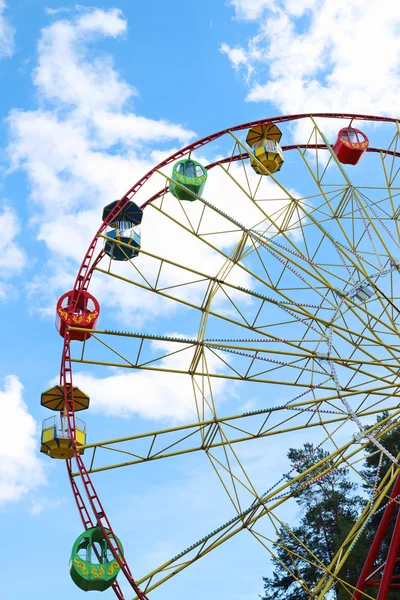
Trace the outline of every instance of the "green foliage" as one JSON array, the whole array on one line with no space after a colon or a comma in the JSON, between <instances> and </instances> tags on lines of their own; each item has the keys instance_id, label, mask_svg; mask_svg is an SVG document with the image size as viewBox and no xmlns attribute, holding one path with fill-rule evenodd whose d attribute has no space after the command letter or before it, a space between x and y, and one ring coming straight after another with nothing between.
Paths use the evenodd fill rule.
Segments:
<instances>
[{"instance_id":1,"label":"green foliage","mask_svg":"<svg viewBox=\"0 0 400 600\"><path fill-rule=\"evenodd\" d=\"M264 578L264 600L308 600L309 592L296 581L296 577L311 587L318 582L322 574L320 560L325 566L330 563L355 522L362 500L355 492L357 487L350 481L347 470L334 470L332 461L323 465L323 470L330 466L332 471L311 485L304 487L300 487L293 484L292 490L297 492L296 503L303 509L299 525L292 530L296 538L284 527L280 528L277 542L281 544L276 549L277 558L273 558L274 570L272 578ZM328 456L327 452L321 449L314 450L312 444L306 443L302 449L290 449L288 455L292 467L299 465L296 469L297 473L301 473ZM350 582L357 578L354 561L350 560L341 576ZM315 479L322 469L313 471L311 478ZM342 599L340 593L333 592L332 598ZM295 538L302 541L311 553L306 550ZM300 485L304 486L304 479Z\"/></svg>"},{"instance_id":2,"label":"green foliage","mask_svg":"<svg viewBox=\"0 0 400 600\"><path fill-rule=\"evenodd\" d=\"M370 489L381 482L383 477L391 466L391 461L386 455L378 451L375 446L369 445L366 449L366 457L362 474L369 483L364 485L365 489ZM396 427L382 438L381 441L386 449L396 458L400 453L400 427ZM389 528L383 540L377 560L378 564L383 564L388 552L392 533L398 511L394 511ZM379 525L382 514L382 512L370 519L366 532L369 544L371 544ZM389 593L388 600L399 600L399 592L394 590ZM386 419L389 413L385 412L376 419L378 423ZM400 576L400 565L397 563L394 573ZM374 590L370 589L365 589L370 595L374 595ZM387 423L381 428L387 428ZM377 435L379 428L375 434Z\"/></svg>"},{"instance_id":3,"label":"green foliage","mask_svg":"<svg viewBox=\"0 0 400 600\"><path fill-rule=\"evenodd\" d=\"M314 469L311 475L306 475L301 482L292 484L292 491L296 493L295 500L301 511L299 522L294 529L284 525L279 529L274 550L276 556L272 560L274 568L272 577L264 578L264 595L262 600L309 600L310 595L308 590L313 588L324 573L321 564L329 565L356 521L366 501L357 494L358 486L350 480L348 469L335 470L333 462L328 460L323 467ZM379 523L382 512L370 520L338 576L355 587ZM378 485L391 465L390 459L371 444L366 449L366 456L362 473L365 479L364 490L370 494L375 485ZM307 443L300 449L289 449L288 456L291 465L299 475L328 456L327 452L319 448L315 450L311 444ZM400 453L400 427L397 427L380 439L383 444L392 455L397 457ZM352 595L341 586L332 589L325 598L331 600L348 600ZM388 550L395 517L385 538L378 558L379 564L384 562ZM328 466L332 469L327 475L309 485L303 485L311 479L315 480ZM400 594L394 590L388 596L388 600L398 600ZM372 597L376 597L376 588L365 589ZM378 423L387 417L387 412L377 419ZM400 574L399 564L395 573Z\"/></svg>"}]
</instances>

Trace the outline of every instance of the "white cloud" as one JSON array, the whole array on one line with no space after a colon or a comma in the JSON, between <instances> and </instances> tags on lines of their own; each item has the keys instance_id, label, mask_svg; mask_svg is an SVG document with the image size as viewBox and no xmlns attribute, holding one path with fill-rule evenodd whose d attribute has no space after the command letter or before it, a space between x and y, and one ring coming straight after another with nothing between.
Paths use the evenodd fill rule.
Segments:
<instances>
[{"instance_id":1,"label":"white cloud","mask_svg":"<svg viewBox=\"0 0 400 600\"><path fill-rule=\"evenodd\" d=\"M308 9L312 8L315 3L315 0L280 0L280 2L276 2L275 0L232 0L230 4L235 10L236 16L237 18L249 21L253 21L259 19L267 9L275 13L282 9L289 14L300 16Z\"/></svg>"},{"instance_id":2,"label":"white cloud","mask_svg":"<svg viewBox=\"0 0 400 600\"><path fill-rule=\"evenodd\" d=\"M23 387L18 378L11 375L5 379L4 389L0 390L0 401L2 416L0 423L0 506L10 502L15 502L31 491L44 483L45 479L43 467L37 455L38 439L35 421L28 411L22 395Z\"/></svg>"},{"instance_id":3,"label":"white cloud","mask_svg":"<svg viewBox=\"0 0 400 600\"><path fill-rule=\"evenodd\" d=\"M169 419L178 422L192 421L196 420L195 406L191 384L187 376L172 375L168 373L157 373L157 377L151 372L139 372L119 373L103 377L97 377L93 375L78 372L74 376L74 380L91 398L91 408L99 413L111 416L127 417L137 415L144 419L159 420Z\"/></svg>"},{"instance_id":4,"label":"white cloud","mask_svg":"<svg viewBox=\"0 0 400 600\"><path fill-rule=\"evenodd\" d=\"M244 67L246 76L252 71L247 100L258 102L271 102L284 113L353 111L358 113L395 115L397 110L399 85L400 49L398 42L398 34L400 23L400 5L389 0L378 3L367 0L358 0L347 3L335 2L331 0L280 0L276 2L256 2L252 0L235 0L232 4L239 19L257 20L258 30L243 47L232 48L225 43L221 50L228 55L234 68Z\"/></svg>"},{"instance_id":5,"label":"white cloud","mask_svg":"<svg viewBox=\"0 0 400 600\"><path fill-rule=\"evenodd\" d=\"M29 512L33 516L40 516L43 512L51 510L55 510L59 508L67 502L67 498L64 497L52 499L51 497L47 496L38 496L32 500Z\"/></svg>"},{"instance_id":6,"label":"white cloud","mask_svg":"<svg viewBox=\"0 0 400 600\"><path fill-rule=\"evenodd\" d=\"M222 53L227 55L232 65L236 71L238 71L245 67L247 74L247 78L248 80L253 71L253 67L251 64L251 58L248 52L239 47L233 48L224 42L219 49Z\"/></svg>"},{"instance_id":7,"label":"white cloud","mask_svg":"<svg viewBox=\"0 0 400 600\"><path fill-rule=\"evenodd\" d=\"M186 130L180 125L173 124L161 119L156 121L143 117L132 114L126 115L119 113L112 113L98 110L93 116L93 123L97 134L102 143L107 147L111 146L117 143L124 143L128 145L132 145L138 142L155 141L159 142L168 141L172 139L178 139L185 144L189 142L193 135L193 132Z\"/></svg>"},{"instance_id":8,"label":"white cloud","mask_svg":"<svg viewBox=\"0 0 400 600\"><path fill-rule=\"evenodd\" d=\"M114 8L108 11L96 10L82 14L73 21L61 20L44 29L38 45L38 65L34 73L34 82L39 92L48 100L60 101L64 104L81 107L89 112L98 109L106 109L121 110L125 103L135 92L134 88L122 79L114 68L110 57L101 58L97 57L88 60L86 42L97 36L118 37L127 31L127 24L120 10Z\"/></svg>"},{"instance_id":9,"label":"white cloud","mask_svg":"<svg viewBox=\"0 0 400 600\"><path fill-rule=\"evenodd\" d=\"M44 242L50 252L48 264L43 260L45 275L42 280L55 280L60 285L73 277L87 247L100 222L102 208L111 201L121 196L154 162L149 144L155 145L175 140L181 145L187 143L195 134L179 124L170 123L164 119L156 120L135 114L130 104L136 92L132 85L123 79L115 68L111 56L96 56L95 42L102 37L118 38L127 33L127 23L120 10L78 9L77 14L66 19L57 19L49 26L43 29L38 45L38 61L33 76L40 108L32 111L14 110L9 114L10 143L8 149L12 167L26 172L31 188L31 198L37 210L31 220L37 231L37 239ZM40 276L30 286L31 294L40 291Z\"/></svg>"},{"instance_id":10,"label":"white cloud","mask_svg":"<svg viewBox=\"0 0 400 600\"><path fill-rule=\"evenodd\" d=\"M6 3L5 0L0 0L0 57L9 57L13 54L14 46L14 29L3 15L3 13L6 7Z\"/></svg>"},{"instance_id":11,"label":"white cloud","mask_svg":"<svg viewBox=\"0 0 400 600\"><path fill-rule=\"evenodd\" d=\"M17 238L20 232L20 224L17 215L13 209L4 203L0 214L0 300L6 301L15 295L15 289L11 284L6 281L19 274L26 264L26 256Z\"/></svg>"},{"instance_id":12,"label":"white cloud","mask_svg":"<svg viewBox=\"0 0 400 600\"><path fill-rule=\"evenodd\" d=\"M261 16L263 12L267 7L273 9L276 3L272 0L232 0L231 5L235 8L236 14L238 19L250 20L254 20Z\"/></svg>"},{"instance_id":13,"label":"white cloud","mask_svg":"<svg viewBox=\"0 0 400 600\"><path fill-rule=\"evenodd\" d=\"M93 41L102 36L118 37L126 34L127 24L120 10L103 11L95 9L67 19L57 20L43 31L38 47L38 65L34 72L34 81L42 108L32 111L12 111L8 120L11 136L9 151L13 166L26 172L30 181L32 199L38 210L32 220L37 232L37 239L45 243L49 251L49 268L45 262L46 276L39 275L30 285L31 294L43 295L38 303L43 314L52 313L55 299L70 285L92 237L100 223L102 207L120 196L144 173L152 167L160 156L159 143L178 141L179 145L187 143L194 134L180 125L147 118L129 111L129 102L135 94L134 88L120 77L109 57L98 60L93 52ZM142 228L143 249L215 276L225 260L202 242L187 234L167 219L150 208L146 210ZM103 306L113 307L125 322L129 316L129 325L143 323L144 318L170 313L180 308L151 295L112 281L96 286L96 276L93 280L93 291ZM219 169L214 169L207 183L205 197L221 209L252 227L264 217L250 202L243 212L243 192ZM239 240L238 231L217 236L214 232L233 229L223 218L208 210L202 220L202 229L212 234L207 239L229 252ZM139 195L143 201L165 185L165 178L158 176L150 180ZM150 278L159 265L142 255L136 263ZM178 221L187 219L175 198L167 198L168 210ZM230 276L232 283L249 288L248 276L236 267ZM181 288L186 300L199 303L201 289L193 287ZM182 276L176 269L163 268L170 285L176 285ZM201 203L187 203L186 212L199 220L202 209ZM242 184L247 185L240 167L232 165L230 172L243 179ZM114 265L118 273L126 275L130 265ZM255 189L255 174L250 175L251 183ZM49 299L49 287L56 296ZM49 302L52 306L51 311L46 310Z\"/></svg>"},{"instance_id":14,"label":"white cloud","mask_svg":"<svg viewBox=\"0 0 400 600\"><path fill-rule=\"evenodd\" d=\"M182 146L195 135L180 125L161 120L153 120L128 111L128 102L135 94L135 89L119 76L110 58L98 60L88 52L87 43L101 36L117 37L126 33L127 23L119 10L106 11L94 10L84 12L70 18L56 21L43 31L38 47L38 65L34 72L34 82L42 105L51 107L32 111L11 111L8 121L11 135L9 151L13 166L24 170L30 179L33 202L38 210L32 221L37 231L37 239L45 243L56 260L50 261L53 270L34 280L30 288L31 293L40 293L40 281L46 282L46 302L53 302L55 298L48 298L49 281L55 294L64 292L67 281L71 281L90 241L99 224L103 206L124 193L140 176L154 165L160 155L157 144L177 140ZM152 209L147 209L142 228L143 246L146 250L215 276L225 259L192 236L182 234L182 230ZM121 316L128 314L140 324L146 316L164 315L175 308L170 304L160 302L157 296L142 302L143 293L111 281L99 288L99 300L120 309ZM242 192L218 168L208 178L206 198L243 221ZM203 220L203 228L212 231L231 229L222 218L208 211ZM147 183L144 192L147 198L165 185L165 179L158 176ZM220 237L219 245L227 250L238 241L238 232ZM178 220L185 219L181 207L172 197L169 209ZM143 271L149 275L159 266L142 256L140 260ZM188 203L186 211L198 219L203 208L199 203ZM248 210L246 216L251 227L261 219L258 209ZM179 283L180 274L175 270L164 268L170 284ZM248 286L248 276L236 268L235 283ZM187 292L186 299L199 301L200 289L188 288L181 293ZM232 172L241 171L233 164ZM126 264L115 268L126 269Z\"/></svg>"},{"instance_id":15,"label":"white cloud","mask_svg":"<svg viewBox=\"0 0 400 600\"><path fill-rule=\"evenodd\" d=\"M46 9L45 7L45 12L47 15L54 16L58 15L62 13L66 13L71 12L71 8L65 7L61 7L53 9L47 7Z\"/></svg>"},{"instance_id":16,"label":"white cloud","mask_svg":"<svg viewBox=\"0 0 400 600\"><path fill-rule=\"evenodd\" d=\"M15 212L9 206L5 205L3 209L0 213L0 268L3 274L10 275L15 275L24 267L26 258L24 253L18 244L15 239L20 232L20 226L18 218Z\"/></svg>"},{"instance_id":17,"label":"white cloud","mask_svg":"<svg viewBox=\"0 0 400 600\"><path fill-rule=\"evenodd\" d=\"M117 372L105 377L100 378L90 374L79 372L74 373L74 382L91 397L91 409L106 415L128 417L136 414L142 418L154 420L165 420L176 423L196 421L197 416L194 397L192 381L190 376L164 372L118 370ZM194 349L190 349L153 363L156 367L187 371ZM220 405L228 395L232 396L234 386L227 386L227 380L217 379L212 382L213 393ZM156 355L160 355L177 350L176 344L172 344L168 342L157 341L152 344L152 348ZM207 360L210 372L221 372L222 363L213 355L209 353ZM172 334L179 338L183 334ZM198 383L201 389L200 378Z\"/></svg>"},{"instance_id":18,"label":"white cloud","mask_svg":"<svg viewBox=\"0 0 400 600\"><path fill-rule=\"evenodd\" d=\"M38 46L38 64L33 77L40 104L50 107L32 111L11 111L8 121L11 135L9 152L13 167L25 169L31 183L33 199L48 213L66 213L78 207L101 206L105 199L109 201L122 194L150 163L146 159L150 153L142 143L177 140L185 144L194 134L179 125L162 120L155 120L134 114L128 103L136 93L133 87L119 76L109 56L96 57L92 43L101 37L119 37L127 32L127 23L118 9L104 11L96 9L82 13L69 20L59 20L43 30ZM122 146L116 153L111 147L117 144Z\"/></svg>"}]
</instances>

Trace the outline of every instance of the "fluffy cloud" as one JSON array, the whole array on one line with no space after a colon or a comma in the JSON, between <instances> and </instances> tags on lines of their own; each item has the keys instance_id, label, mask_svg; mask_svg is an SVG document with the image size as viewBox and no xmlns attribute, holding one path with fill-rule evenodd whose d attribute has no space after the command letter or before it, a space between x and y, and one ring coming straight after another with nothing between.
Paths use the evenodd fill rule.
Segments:
<instances>
[{"instance_id":1,"label":"fluffy cloud","mask_svg":"<svg viewBox=\"0 0 400 600\"><path fill-rule=\"evenodd\" d=\"M155 374L150 371L132 371L121 369L105 377L99 378L92 374L78 372L74 373L74 382L90 396L92 409L105 415L127 417L137 415L145 419L160 420L177 423L186 422L195 422L197 417L192 381L190 375L159 372ZM188 349L172 356L165 357L153 364L158 368L182 370L186 371L193 355L193 349ZM219 404L234 394L232 384L228 390L225 379L215 379L212 384L213 394ZM183 346L161 341L152 343L152 351L158 356L181 349ZM222 372L222 364L213 354L208 354L207 359L208 369L213 372ZM201 390L202 384L200 378L195 378ZM202 394L197 389L198 401ZM177 337L182 337L181 334L172 334ZM206 398L208 393L204 391Z\"/></svg>"},{"instance_id":2,"label":"fluffy cloud","mask_svg":"<svg viewBox=\"0 0 400 600\"><path fill-rule=\"evenodd\" d=\"M282 113L350 111L371 114L396 114L399 83L400 49L398 42L398 31L400 24L400 5L387 0L377 3L366 0L358 0L348 3L333 2L329 0L281 0L277 2L248 0L234 0L232 4L239 19L256 20L259 26L256 34L250 38L245 46L234 48L225 43L221 49L230 59L233 67L238 70L244 69L246 77L251 76L247 100L258 102L269 102L277 106Z\"/></svg>"},{"instance_id":3,"label":"fluffy cloud","mask_svg":"<svg viewBox=\"0 0 400 600\"><path fill-rule=\"evenodd\" d=\"M220 48L221 52L227 55L232 65L236 71L238 71L244 68L247 73L246 80L250 80L249 79L254 69L252 63L255 58L254 54L239 47L234 48L225 43L223 43Z\"/></svg>"},{"instance_id":4,"label":"fluffy cloud","mask_svg":"<svg viewBox=\"0 0 400 600\"><path fill-rule=\"evenodd\" d=\"M135 91L129 84L122 79L114 68L110 57L88 60L86 43L95 36L118 37L127 31L127 24L120 10L113 9L108 11L96 10L82 14L73 22L65 20L56 21L53 25L43 30L38 46L38 65L34 73L34 82L39 92L48 100L59 101L66 105L80 106L90 111L98 109L120 110Z\"/></svg>"},{"instance_id":5,"label":"fluffy cloud","mask_svg":"<svg viewBox=\"0 0 400 600\"><path fill-rule=\"evenodd\" d=\"M255 20L262 16L267 8L273 12L278 12L280 9L279 3L273 0L232 0L230 4L235 10L237 18L250 21ZM283 9L290 14L299 15L303 14L306 9L311 7L315 4L315 0L284 0L281 4Z\"/></svg>"},{"instance_id":6,"label":"fluffy cloud","mask_svg":"<svg viewBox=\"0 0 400 600\"><path fill-rule=\"evenodd\" d=\"M45 243L53 260L44 277L40 275L29 284L32 295L43 295L51 304L73 278L91 238L99 225L103 206L124 193L137 179L160 159L159 143L178 141L180 146L186 143L195 135L180 125L136 115L128 109L136 90L119 76L110 57L97 59L92 50L94 41L105 36L114 38L127 34L127 24L121 12L115 9L107 11L95 10L79 12L77 16L58 20L43 30L38 46L38 61L33 77L42 108L34 111L12 111L8 119L11 137L9 152L13 167L26 172L31 185L31 196L37 211L32 220L39 240ZM188 234L184 235L179 227L152 209L147 209L142 228L143 249L215 276L225 260L203 243ZM143 293L136 290L134 295L126 285L118 285L115 280L99 286L99 301L118 308L122 316L130 313L140 324L145 316L153 316L173 310L172 304L160 303L158 297L142 299ZM251 227L263 220L262 213L253 206L243 211L243 192L219 169L214 169L207 184L206 197L220 208ZM203 231L208 231L210 240L226 251L239 241L238 231L224 234L218 238L214 232L233 229L223 218L208 210L203 217ZM140 200L147 198L164 186L167 181L159 175L147 183ZM168 210L178 220L187 221L178 202L171 198ZM186 211L190 218L199 220L203 207L198 203L187 203ZM141 256L142 271L151 276L158 264ZM178 270L163 268L171 286L180 283ZM247 275L236 268L233 282L244 287L249 285ZM200 291L189 287L182 290L188 301L198 301ZM230 170L247 185L240 167L233 165ZM118 272L126 269L126 265L114 266ZM48 298L49 286L54 292L55 298ZM255 176L250 175L252 186L256 187ZM87 50L90 41L91 55Z\"/></svg>"},{"instance_id":7,"label":"fluffy cloud","mask_svg":"<svg viewBox=\"0 0 400 600\"><path fill-rule=\"evenodd\" d=\"M76 207L101 206L103 201L122 194L147 166L147 162L139 158L144 153L143 142L168 141L176 139L185 144L194 133L164 120L157 121L133 114L128 103L136 93L133 87L121 78L109 56L98 58L91 52L89 57L88 43L103 37L119 37L127 32L127 23L118 9L106 11L96 10L80 13L75 19L57 21L43 30L38 46L38 64L32 75L40 103L50 108L33 111L13 111L9 116L11 139L9 154L14 167L24 169L30 179L33 199L48 211L59 212L63 206L65 213ZM112 147L116 144L123 146L116 153Z\"/></svg>"},{"instance_id":8,"label":"fluffy cloud","mask_svg":"<svg viewBox=\"0 0 400 600\"><path fill-rule=\"evenodd\" d=\"M47 496L39 496L32 499L31 505L29 511L32 516L40 516L43 512L51 510L57 510L67 502L67 498L64 497L55 499L50 498Z\"/></svg>"},{"instance_id":9,"label":"fluffy cloud","mask_svg":"<svg viewBox=\"0 0 400 600\"><path fill-rule=\"evenodd\" d=\"M2 413L2 418L0 424L0 506L18 500L30 491L43 484L45 480L43 467L37 456L38 441L35 421L29 413L22 396L23 387L16 376L7 376L4 387L0 392L0 401Z\"/></svg>"},{"instance_id":10,"label":"fluffy cloud","mask_svg":"<svg viewBox=\"0 0 400 600\"><path fill-rule=\"evenodd\" d=\"M6 204L0 212L0 269L1 273L0 278L0 299L5 300L14 294L14 289L12 285L6 282L12 277L19 274L25 265L26 260L26 256L24 252L21 248L16 238L20 232L20 224L17 216L14 210Z\"/></svg>"},{"instance_id":11,"label":"fluffy cloud","mask_svg":"<svg viewBox=\"0 0 400 600\"><path fill-rule=\"evenodd\" d=\"M37 210L31 220L37 231L37 239L45 243L49 251L49 261L42 263L45 274L41 273L29 286L33 296L40 292L40 282L46 279L57 283L56 294L74 277L78 264L99 224L103 206L121 195L155 162L152 156L152 145L174 141L181 145L187 143L195 134L180 125L135 114L132 110L132 101L137 92L117 71L110 56L96 56L95 42L103 37L116 38L126 35L127 23L119 9L104 10L79 8L77 13L62 20L56 12L54 23L42 30L38 46L37 65L32 74L40 109L30 111L12 110L8 118L10 140L8 151L12 168L25 171L30 184L32 201Z\"/></svg>"},{"instance_id":12,"label":"fluffy cloud","mask_svg":"<svg viewBox=\"0 0 400 600\"><path fill-rule=\"evenodd\" d=\"M41 108L33 111L12 111L8 120L11 136L9 151L14 168L23 169L28 176L36 214L33 218L39 240L46 244L52 267L31 282L30 293L40 300L43 313L53 313L55 298L71 286L78 265L100 222L102 207L121 195L159 159L161 150L157 147L160 141L183 145L195 134L179 125L160 120L152 120L130 112L129 107L136 90L119 76L110 57L97 59L93 53L93 42L101 36L118 37L126 34L127 24L120 11L91 10L53 23L43 31L38 47L38 62L33 76ZM93 398L93 408L107 414L132 415L182 421L195 418L193 396L189 377L157 374L157 378L146 372L127 373L123 371L100 378L97 374L79 373L74 380ZM148 207L142 226L143 249L215 277L226 260L201 240L185 232L158 211ZM102 305L102 327L107 328L111 308L115 317L129 326L142 326L145 318L164 317L180 309L181 304L163 301L160 297L108 278L101 279L95 275L90 289ZM184 208L170 195L162 205L171 216L187 225L188 219L199 224L201 236L229 253L243 232L208 208L202 215L203 204L188 202ZM210 172L205 195L207 200L249 227L260 226L265 217L260 209L249 201L243 210L243 192L220 168ZM200 305L208 284L182 287L185 271L163 266L162 283L166 287L176 286L180 297ZM142 254L135 263L151 281L156 279L159 263ZM139 197L143 201L165 185L166 179L158 174L148 182ZM248 184L256 189L258 178L250 173L248 182L240 165L232 164L230 171L246 189ZM251 287L249 276L236 265L229 277L231 282L243 287ZM131 277L135 270L128 264L113 264L116 274ZM277 195L265 178L258 192L263 199ZM215 381L212 387L220 402L226 393L225 382ZM214 304L225 311L227 302L221 293ZM51 303L51 310L43 307L42 298ZM284 199L271 202L276 204L288 202ZM49 289L56 296L49 299ZM192 329L198 322L191 322Z\"/></svg>"},{"instance_id":13,"label":"fluffy cloud","mask_svg":"<svg viewBox=\"0 0 400 600\"><path fill-rule=\"evenodd\" d=\"M136 415L144 419L159 420L166 420L170 422L191 422L196 420L195 403L193 397L193 391L190 379L187 375L176 375L168 373L157 373L156 377L152 372L123 372L103 377L77 372L74 377L74 381L90 395L92 401L91 406L94 411L110 416L128 417Z\"/></svg>"},{"instance_id":14,"label":"fluffy cloud","mask_svg":"<svg viewBox=\"0 0 400 600\"><path fill-rule=\"evenodd\" d=\"M12 55L14 47L14 30L3 15L6 5L5 0L0 0L0 57L9 57Z\"/></svg>"},{"instance_id":15,"label":"fluffy cloud","mask_svg":"<svg viewBox=\"0 0 400 600\"><path fill-rule=\"evenodd\" d=\"M0 213L0 267L3 273L10 275L18 273L23 267L25 263L25 255L15 240L20 231L20 226L17 215L11 208L6 205Z\"/></svg>"}]
</instances>

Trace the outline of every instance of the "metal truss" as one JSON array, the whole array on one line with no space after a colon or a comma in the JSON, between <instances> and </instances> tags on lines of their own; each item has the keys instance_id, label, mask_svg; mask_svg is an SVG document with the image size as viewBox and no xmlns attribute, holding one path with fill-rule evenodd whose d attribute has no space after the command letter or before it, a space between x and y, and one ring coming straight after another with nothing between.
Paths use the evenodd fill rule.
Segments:
<instances>
[{"instance_id":1,"label":"metal truss","mask_svg":"<svg viewBox=\"0 0 400 600\"><path fill-rule=\"evenodd\" d=\"M178 151L151 170L129 190L99 228L85 256L75 282L75 303L94 277L179 308L197 328L197 335L173 336L165 331L153 334L106 329L90 330L91 338L76 352L65 335L60 382L64 387L70 432L75 435L72 367L89 365L178 377L190 382L198 421L155 431L85 445L85 463L74 445L77 470L68 465L71 483L84 526L96 521L103 528L111 549L139 599L245 529L278 562L277 548L284 548L290 556L291 569L281 563L314 600L328 598L333 589L343 588L351 595L373 598L340 578L341 570L370 517L397 500L391 491L400 471L399 459L386 451L383 438L395 428L400 410L396 399L399 393L399 274L400 266L398 124L395 119L348 114L283 116L245 124L211 135ZM134 580L127 563L111 539L112 527L93 485L91 477L114 469L202 452L228 496L227 521L139 580ZM305 488L338 471L349 468L360 482L366 483L360 471L364 449L369 445L390 458L391 468L383 475L355 526L330 564L325 564L299 538L300 555L290 550L278 532L283 528L294 539L293 529L280 518L279 509ZM286 473L265 492L257 489L240 454L246 442L276 437L288 449L293 432L303 432L305 441L313 431L319 446L327 450L326 457L300 474ZM155 251L144 239L137 258L118 263L97 249L107 238L106 227L131 199L141 203L146 221L157 223L209 257L200 267L192 264L183 251L178 257L166 232L162 251ZM325 118L353 119L384 124L389 137L384 148L370 148L367 157L375 171L353 181L337 159L321 125ZM310 136L302 144L282 147L288 159L279 175L254 176L241 132L257 124L287 122L307 119ZM185 203L170 197L170 164L200 148L212 156L218 155L213 146L217 141L225 156L206 165L210 180L215 179L214 196L194 197L195 202ZM235 386L245 395L261 385L269 400L255 409L220 418L218 396L214 391L218 382ZM298 564L307 561L321 576L314 588L302 578ZM340 445L337 440L352 428L356 435ZM386 410L379 424L369 424ZM145 185L151 180L152 196ZM120 588L114 589L119 598L123 598ZM128 246L118 241L121 252Z\"/></svg>"}]
</instances>

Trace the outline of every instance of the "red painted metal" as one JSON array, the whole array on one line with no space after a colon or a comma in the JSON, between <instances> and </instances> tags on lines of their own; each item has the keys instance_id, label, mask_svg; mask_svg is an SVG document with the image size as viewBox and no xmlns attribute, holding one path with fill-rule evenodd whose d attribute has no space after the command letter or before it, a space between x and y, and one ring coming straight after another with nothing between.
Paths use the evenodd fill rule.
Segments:
<instances>
[{"instance_id":1,"label":"red painted metal","mask_svg":"<svg viewBox=\"0 0 400 600\"><path fill-rule=\"evenodd\" d=\"M388 593L392 586L392 577L394 568L397 561L400 544L400 511L398 511L395 527L393 532L388 554L384 568L382 579L377 596L377 600L386 600Z\"/></svg>"},{"instance_id":2,"label":"red painted metal","mask_svg":"<svg viewBox=\"0 0 400 600\"><path fill-rule=\"evenodd\" d=\"M312 116L316 118L354 119L375 122L396 122L397 119L387 117L341 113L318 113L313 115L309 114L302 114L273 117L247 123L226 129L201 139L176 152L161 162L147 173L129 189L102 223L91 242L82 262L76 278L70 303L68 308L67 323L79 306L81 295L87 292L94 268L104 255L102 250L93 261L94 254L98 241L98 237L151 177L158 170L174 162L188 153L200 148L230 132L239 131L272 122L279 123L302 119ZM100 526L114 557L128 581L140 600L148 600L147 596L138 588L120 548L116 537L81 457L76 447L76 431L74 397L72 377L72 365L70 353L71 331L65 327L64 340L60 372L60 384L64 388L65 413L75 458L88 501L96 523ZM93 522L86 504L74 480L71 476L71 467L68 461L67 466L70 476L71 485L80 515L85 528L92 526ZM311 149L318 147L325 148L325 146L295 145L282 148L288 150L300 147L307 147ZM120 600L125 599L116 581L114 591ZM160 196L163 192L159 192L141 206L143 208ZM240 160L245 155L238 155L234 160ZM223 162L234 161L232 157ZM214 166L220 163L213 163L208 169ZM370 149L370 151L379 151L379 149Z\"/></svg>"},{"instance_id":3,"label":"red painted metal","mask_svg":"<svg viewBox=\"0 0 400 600\"><path fill-rule=\"evenodd\" d=\"M207 171L219 165L237 162L249 158L249 154L245 152L230 156L216 161L205 166ZM290 145L282 146L281 148L284 152L298 149L321 150L329 150L325 144L298 144L296 145ZM366 153L382 153L393 156L400 157L400 151L391 151L384 149L371 147L367 147ZM165 194L165 188L162 188L152 196L143 204L141 208L144 208ZM96 261L97 265L104 254L101 254ZM92 271L90 273L91 276Z\"/></svg>"},{"instance_id":4,"label":"red painted metal","mask_svg":"<svg viewBox=\"0 0 400 600\"><path fill-rule=\"evenodd\" d=\"M379 587L381 581L378 577L378 579L371 579L371 578L384 569L386 562L385 560L385 562L375 569L376 570L372 573L368 579L368 586L375 587ZM392 578L392 582L391 587L396 587L400 585L400 584L393 583L395 582L393 581L400 579L400 575L393 575ZM400 561L400 557L398 557L395 562L395 563L399 563Z\"/></svg>"},{"instance_id":5,"label":"red painted metal","mask_svg":"<svg viewBox=\"0 0 400 600\"><path fill-rule=\"evenodd\" d=\"M104 231L109 224L113 222L118 214L151 177L156 171L168 165L189 153L204 146L230 132L240 131L273 122L276 123L288 122L308 118L312 116L316 118L326 118L359 120L375 122L389 122L396 123L397 119L389 117L344 113L303 113L303 114L280 116L254 121L223 130L209 136L203 138L179 150L162 161L147 173L131 187L116 205L113 211L109 213L108 218L104 220L92 241L80 267L75 283L74 288L78 290L87 289L86 283L89 271L89 268L98 239L98 235ZM144 203L141 208L143 208L149 203Z\"/></svg>"},{"instance_id":6,"label":"red painted metal","mask_svg":"<svg viewBox=\"0 0 400 600\"><path fill-rule=\"evenodd\" d=\"M369 141L365 134L359 130L351 127L345 127L340 130L335 144L333 150L341 163L346 164L356 165L359 161L364 153L368 149Z\"/></svg>"},{"instance_id":7,"label":"red painted metal","mask_svg":"<svg viewBox=\"0 0 400 600\"><path fill-rule=\"evenodd\" d=\"M245 152L224 158L209 164L205 168L209 170L221 164L225 164L242 160L249 158L249 154ZM298 149L319 150L328 150L328 147L324 144L298 144L292 145L281 146L282 151L285 152ZM385 149L370 147L366 148L367 153L382 153L393 156L400 157L400 151L390 151ZM164 192L164 189L163 189L151 198L151 199L146 202L144 206L150 203L161 196Z\"/></svg>"},{"instance_id":8,"label":"red painted metal","mask_svg":"<svg viewBox=\"0 0 400 600\"><path fill-rule=\"evenodd\" d=\"M73 493L82 522L84 526L85 530L94 526L94 524L86 508L85 504L81 495L79 489L75 480L72 476L72 464L71 460L67 460L67 469ZM125 600L121 589L117 581L113 581L112 587L116 595L119 600ZM93 546L94 551L100 563L100 555L96 547L97 546Z\"/></svg>"},{"instance_id":9,"label":"red painted metal","mask_svg":"<svg viewBox=\"0 0 400 600\"><path fill-rule=\"evenodd\" d=\"M64 396L65 404L64 415L67 419L69 434L74 452L74 455L86 494L97 525L99 525L114 557L131 586L140 600L149 600L136 584L122 551L93 484L77 448L76 441L76 432L74 398L72 375L72 366L70 352L70 331L67 329L65 333L63 355L63 359L61 369L60 380L64 388ZM92 522L89 512L77 486L76 481L72 486L74 495L83 523L86 529ZM124 598L120 590L119 586L113 587L114 591L121 600Z\"/></svg>"},{"instance_id":10,"label":"red painted metal","mask_svg":"<svg viewBox=\"0 0 400 600\"><path fill-rule=\"evenodd\" d=\"M75 290L71 290L60 297L57 303L56 312L56 327L62 337L64 337L68 325L88 329L94 329L97 323L100 311L100 307L98 301L90 294L86 291L81 292L78 298L78 294ZM74 331L71 331L71 340L84 341L92 336L86 332ZM77 296L73 310L69 311L69 308L75 296Z\"/></svg>"},{"instance_id":11,"label":"red painted metal","mask_svg":"<svg viewBox=\"0 0 400 600\"><path fill-rule=\"evenodd\" d=\"M373 567L375 563L385 535L387 532L394 512L398 505L394 500L400 495L400 474L397 478L390 496L390 500L384 512L380 522L374 539L365 562L356 587L357 591L353 595L352 600L361 600L363 597L363 591L370 585L376 586L381 584L381 580L369 581L377 572L378 570L373 571ZM387 596L381 596L380 600L385 600ZM381 566L379 570L383 567Z\"/></svg>"}]
</instances>

